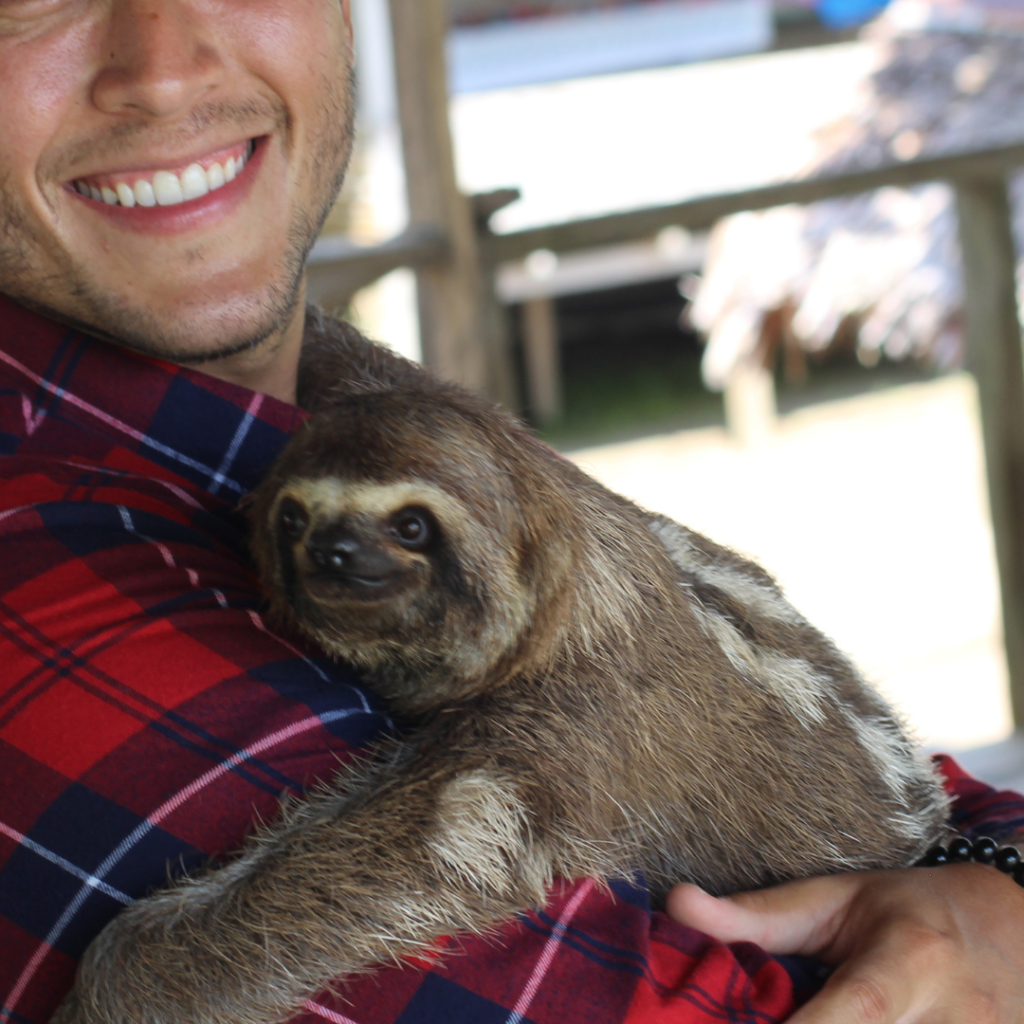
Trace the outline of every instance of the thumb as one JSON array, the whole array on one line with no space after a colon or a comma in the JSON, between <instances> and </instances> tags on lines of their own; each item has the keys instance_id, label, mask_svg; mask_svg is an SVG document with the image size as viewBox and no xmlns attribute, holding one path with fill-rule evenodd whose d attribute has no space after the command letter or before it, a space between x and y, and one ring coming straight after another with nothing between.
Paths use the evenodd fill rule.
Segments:
<instances>
[{"instance_id":1,"label":"thumb","mask_svg":"<svg viewBox=\"0 0 1024 1024\"><path fill-rule=\"evenodd\" d=\"M675 921L703 932L723 942L749 941L776 955L816 955L834 942L859 887L856 875L839 875L791 882L769 889L716 898L692 884L679 884L669 894L666 906L667 914Z\"/></svg>"}]
</instances>

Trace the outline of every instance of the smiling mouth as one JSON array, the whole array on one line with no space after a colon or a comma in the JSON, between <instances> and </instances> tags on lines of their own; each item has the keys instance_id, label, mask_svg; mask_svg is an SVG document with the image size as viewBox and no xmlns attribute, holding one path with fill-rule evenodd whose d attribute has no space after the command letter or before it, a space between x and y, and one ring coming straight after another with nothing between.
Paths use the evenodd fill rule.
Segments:
<instances>
[{"instance_id":1,"label":"smiling mouth","mask_svg":"<svg viewBox=\"0 0 1024 1024\"><path fill-rule=\"evenodd\" d=\"M182 168L127 172L89 177L71 182L71 186L82 196L110 206L135 207L175 206L201 198L233 181L243 170L255 151L256 140L249 140L192 163Z\"/></svg>"},{"instance_id":2,"label":"smiling mouth","mask_svg":"<svg viewBox=\"0 0 1024 1024\"><path fill-rule=\"evenodd\" d=\"M341 601L353 601L357 603L371 603L387 600L402 592L408 585L407 573L398 571L378 576L364 576L351 574L344 577L324 572L313 573L306 577L306 586L309 596L314 600Z\"/></svg>"}]
</instances>

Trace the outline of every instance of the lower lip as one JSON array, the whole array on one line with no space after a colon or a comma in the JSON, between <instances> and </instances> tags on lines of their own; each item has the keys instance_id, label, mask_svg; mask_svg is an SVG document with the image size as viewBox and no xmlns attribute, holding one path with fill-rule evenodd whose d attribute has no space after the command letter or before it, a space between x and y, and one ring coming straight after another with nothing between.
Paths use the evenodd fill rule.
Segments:
<instances>
[{"instance_id":1,"label":"lower lip","mask_svg":"<svg viewBox=\"0 0 1024 1024\"><path fill-rule=\"evenodd\" d=\"M262 163L268 142L266 138L254 139L255 148L245 166L234 180L200 198L172 206L134 207L107 204L81 195L71 185L65 186L71 195L121 228L140 233L164 236L179 234L206 228L228 216L245 200L252 188Z\"/></svg>"},{"instance_id":2,"label":"lower lip","mask_svg":"<svg viewBox=\"0 0 1024 1024\"><path fill-rule=\"evenodd\" d=\"M380 588L395 580L395 575L378 578L371 578L348 575L343 576L338 574L318 573L308 578L320 582L334 583L341 585L365 586L371 588Z\"/></svg>"}]
</instances>

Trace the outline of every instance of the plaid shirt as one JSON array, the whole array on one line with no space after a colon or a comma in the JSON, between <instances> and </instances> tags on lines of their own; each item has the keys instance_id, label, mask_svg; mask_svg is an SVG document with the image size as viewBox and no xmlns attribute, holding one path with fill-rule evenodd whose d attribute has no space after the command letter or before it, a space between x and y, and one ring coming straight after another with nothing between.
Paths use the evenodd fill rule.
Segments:
<instances>
[{"instance_id":1,"label":"plaid shirt","mask_svg":"<svg viewBox=\"0 0 1024 1024\"><path fill-rule=\"evenodd\" d=\"M83 948L121 907L183 870L236 848L256 816L273 817L280 798L329 777L339 757L370 740L389 724L380 706L348 671L266 628L236 502L255 485L304 415L294 407L188 369L133 355L47 321L0 296L0 913L0 1024L43 1024L68 989ZM382 969L345 986L344 999L326 996L307 1003L304 1024L462 1024L574 1024L741 1022L772 1024L788 1015L821 975L808 961L773 959L751 944L722 945L651 912L647 892L640 886L583 882L556 888L545 911L525 915L489 939L459 939L443 962ZM979 785L945 764L964 826L1007 832L1024 822L1024 800Z\"/></svg>"}]
</instances>

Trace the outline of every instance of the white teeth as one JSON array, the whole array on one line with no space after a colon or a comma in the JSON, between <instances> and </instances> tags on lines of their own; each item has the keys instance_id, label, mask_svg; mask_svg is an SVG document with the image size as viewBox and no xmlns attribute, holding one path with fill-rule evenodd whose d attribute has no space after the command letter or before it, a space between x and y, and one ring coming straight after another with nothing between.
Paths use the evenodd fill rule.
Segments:
<instances>
[{"instance_id":1,"label":"white teeth","mask_svg":"<svg viewBox=\"0 0 1024 1024\"><path fill-rule=\"evenodd\" d=\"M181 182L177 175L164 171L157 171L153 178L153 190L158 204L162 206L168 206L180 204L185 201Z\"/></svg>"},{"instance_id":2,"label":"white teeth","mask_svg":"<svg viewBox=\"0 0 1024 1024\"><path fill-rule=\"evenodd\" d=\"M207 172L197 163L189 166L182 174L180 180L180 187L184 200L187 201L205 196L210 190Z\"/></svg>"},{"instance_id":3,"label":"white teeth","mask_svg":"<svg viewBox=\"0 0 1024 1024\"><path fill-rule=\"evenodd\" d=\"M180 176L168 171L157 171L151 181L140 178L132 186L122 182L112 188L91 186L82 181L72 183L77 192L98 202L130 208L137 205L145 207L176 205L202 197L234 180L245 166L254 151L254 143L249 143L243 156L230 157L222 163L215 163L207 170L198 163L191 164Z\"/></svg>"},{"instance_id":4,"label":"white teeth","mask_svg":"<svg viewBox=\"0 0 1024 1024\"><path fill-rule=\"evenodd\" d=\"M210 192L222 188L226 181L224 170L219 163L214 163L206 172Z\"/></svg>"},{"instance_id":5,"label":"white teeth","mask_svg":"<svg viewBox=\"0 0 1024 1024\"><path fill-rule=\"evenodd\" d=\"M135 184L133 189L135 197L139 205L145 207L151 207L155 206L157 202L152 184L144 179L139 179Z\"/></svg>"}]
</instances>

